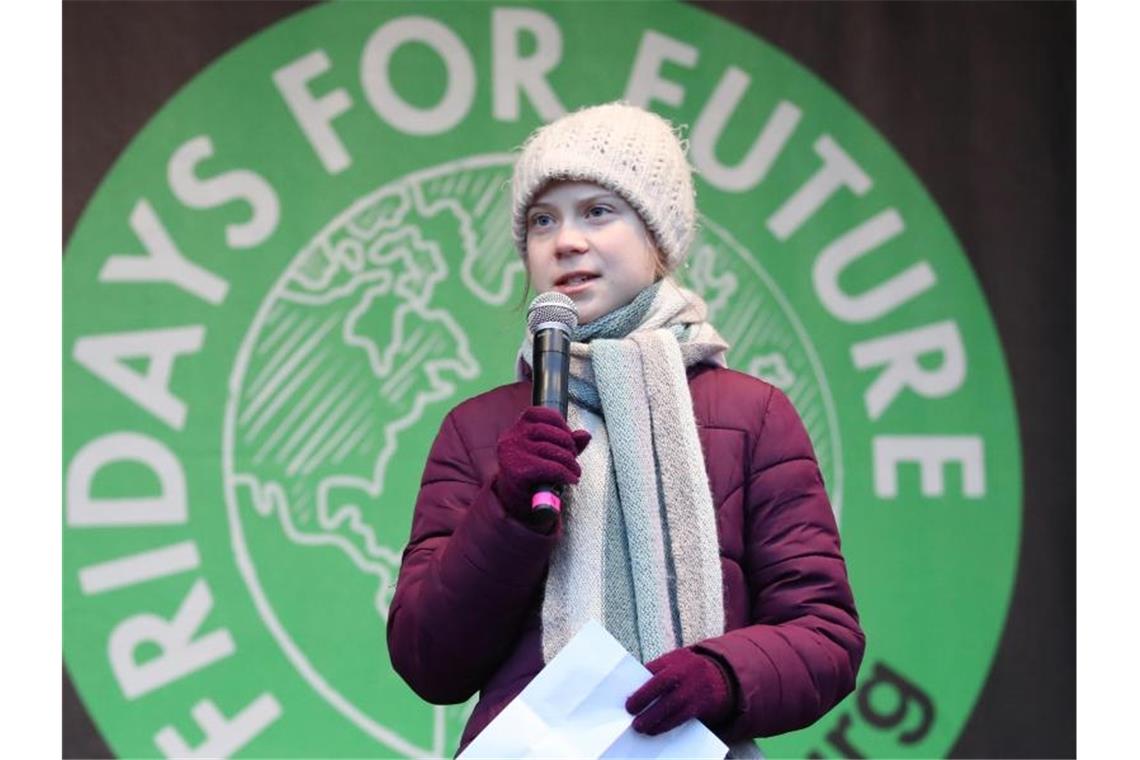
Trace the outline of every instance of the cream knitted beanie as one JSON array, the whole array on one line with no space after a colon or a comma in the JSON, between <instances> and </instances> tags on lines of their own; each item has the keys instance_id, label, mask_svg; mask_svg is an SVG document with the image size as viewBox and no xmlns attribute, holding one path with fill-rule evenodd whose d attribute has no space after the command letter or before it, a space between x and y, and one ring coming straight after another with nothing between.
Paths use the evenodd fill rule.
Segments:
<instances>
[{"instance_id":1,"label":"cream knitted beanie","mask_svg":"<svg viewBox=\"0 0 1140 760\"><path fill-rule=\"evenodd\" d=\"M668 269L673 270L684 260L695 232L695 192L685 150L669 122L656 114L625 103L615 102L578 110L536 130L524 144L515 166L512 187L513 202L512 221L515 243L521 255L526 253L526 211L537 193L553 180L576 180L594 182L617 193L638 212L664 255Z\"/></svg>"}]
</instances>

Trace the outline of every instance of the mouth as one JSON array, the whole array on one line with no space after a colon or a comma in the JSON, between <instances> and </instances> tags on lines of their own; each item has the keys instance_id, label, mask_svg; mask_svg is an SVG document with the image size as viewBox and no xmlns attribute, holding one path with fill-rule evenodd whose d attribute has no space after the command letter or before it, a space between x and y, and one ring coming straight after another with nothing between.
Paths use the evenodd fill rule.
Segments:
<instances>
[{"instance_id":1,"label":"mouth","mask_svg":"<svg viewBox=\"0 0 1140 760\"><path fill-rule=\"evenodd\" d=\"M571 294L585 288L591 282L600 276L592 272L580 271L574 271L566 274L556 280L553 285L554 289L567 294Z\"/></svg>"}]
</instances>

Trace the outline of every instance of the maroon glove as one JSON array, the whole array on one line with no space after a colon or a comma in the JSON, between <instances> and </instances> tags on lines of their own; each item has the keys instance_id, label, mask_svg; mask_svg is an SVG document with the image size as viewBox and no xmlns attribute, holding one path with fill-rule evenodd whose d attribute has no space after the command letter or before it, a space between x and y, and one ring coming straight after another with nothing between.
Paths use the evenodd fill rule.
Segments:
<instances>
[{"instance_id":1,"label":"maroon glove","mask_svg":"<svg viewBox=\"0 0 1140 760\"><path fill-rule=\"evenodd\" d=\"M695 717L712 726L728 719L733 706L732 689L726 674L720 665L710 657L682 648L672 651L646 664L653 676L627 699L625 707L629 713L637 716L632 725L637 732L652 735L661 734Z\"/></svg>"},{"instance_id":2,"label":"maroon glove","mask_svg":"<svg viewBox=\"0 0 1140 760\"><path fill-rule=\"evenodd\" d=\"M502 433L497 444L499 471L493 487L508 514L531 524L531 500L534 492L539 485L561 486L578 482L581 472L577 457L590 441L591 435L585 430L571 431L558 411L534 405L527 408L513 425Z\"/></svg>"}]
</instances>

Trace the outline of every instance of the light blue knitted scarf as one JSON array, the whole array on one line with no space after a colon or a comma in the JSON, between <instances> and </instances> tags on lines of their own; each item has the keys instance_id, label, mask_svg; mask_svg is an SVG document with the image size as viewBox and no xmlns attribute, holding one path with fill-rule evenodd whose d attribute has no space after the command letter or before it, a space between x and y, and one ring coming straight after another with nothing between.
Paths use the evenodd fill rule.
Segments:
<instances>
[{"instance_id":1,"label":"light blue knitted scarf","mask_svg":"<svg viewBox=\"0 0 1140 760\"><path fill-rule=\"evenodd\" d=\"M643 663L673 649L723 633L723 591L715 517L687 384L686 367L703 361L723 365L727 345L706 320L707 307L699 297L667 278L644 290L627 305L578 328L572 337L569 423L590 430L594 438L581 456L582 480L565 493L564 537L552 556L542 611L544 659L548 662L590 618L597 619ZM532 344L525 340L519 357L529 364Z\"/></svg>"}]
</instances>

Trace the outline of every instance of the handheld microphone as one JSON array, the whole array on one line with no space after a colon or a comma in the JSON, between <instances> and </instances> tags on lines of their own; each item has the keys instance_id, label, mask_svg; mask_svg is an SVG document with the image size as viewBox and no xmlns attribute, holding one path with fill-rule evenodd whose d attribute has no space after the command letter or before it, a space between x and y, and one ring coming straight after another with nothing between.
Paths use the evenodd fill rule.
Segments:
<instances>
[{"instance_id":1,"label":"handheld microphone","mask_svg":"<svg viewBox=\"0 0 1140 760\"><path fill-rule=\"evenodd\" d=\"M529 328L533 334L532 375L532 404L557 410L565 420L568 408L569 354L572 332L578 325L578 311L573 301L567 295L554 291L548 291L537 296L529 306L527 319ZM540 486L532 497L532 511L536 513L557 514L561 509L561 488L557 486Z\"/></svg>"}]
</instances>

